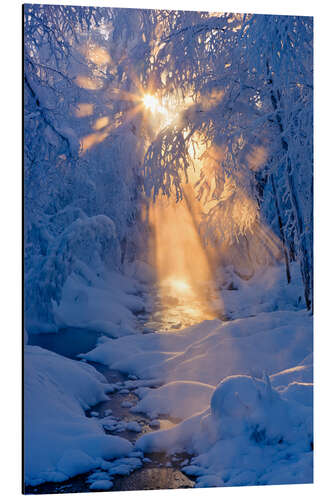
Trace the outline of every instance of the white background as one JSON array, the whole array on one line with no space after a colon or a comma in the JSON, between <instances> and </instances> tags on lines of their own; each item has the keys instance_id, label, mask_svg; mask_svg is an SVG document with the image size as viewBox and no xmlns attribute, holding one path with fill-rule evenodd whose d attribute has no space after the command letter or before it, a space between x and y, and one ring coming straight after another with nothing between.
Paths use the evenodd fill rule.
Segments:
<instances>
[{"instance_id":1,"label":"white background","mask_svg":"<svg viewBox=\"0 0 333 500\"><path fill-rule=\"evenodd\" d=\"M72 1L54 2L43 1L39 3L107 6L112 7L161 8L192 10L202 10L280 14L313 15L315 19L315 332L315 485L218 488L213 489L153 491L111 493L113 500L169 499L171 495L174 500L185 499L226 499L271 499L284 498L321 499L332 498L333 486L332 456L333 450L333 400L332 313L332 244L333 186L331 150L333 129L332 122L332 58L333 10L331 4L322 0L312 1L279 0L276 4L268 1L164 0ZM21 175L22 129L21 110L22 103L21 88L21 47L22 41L21 18L21 1L8 0L1 3L0 13L1 25L1 77L0 107L1 141L0 169L1 181L0 208L1 221L0 230L0 334L1 400L0 483L0 495L5 499L20 498L21 484L21 243L22 180ZM92 499L91 494L80 494L80 496L66 495L66 499ZM109 493L95 493L95 498L104 499Z\"/></svg>"}]
</instances>

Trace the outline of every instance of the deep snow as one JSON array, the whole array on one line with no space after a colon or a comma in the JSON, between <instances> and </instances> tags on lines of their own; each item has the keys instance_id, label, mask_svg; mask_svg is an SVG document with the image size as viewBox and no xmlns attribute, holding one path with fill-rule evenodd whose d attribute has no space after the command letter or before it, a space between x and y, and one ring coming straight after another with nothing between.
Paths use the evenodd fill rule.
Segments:
<instances>
[{"instance_id":1,"label":"deep snow","mask_svg":"<svg viewBox=\"0 0 333 500\"><path fill-rule=\"evenodd\" d=\"M111 488L114 475L128 474L142 465L143 452L165 452L171 456L176 452L194 455L192 460L182 468L185 473L196 478L196 487L311 482L313 438L312 423L312 318L298 299L298 280L286 291L281 268L269 268L245 282L232 275L233 285L224 281L221 294L230 317L240 316L229 321L207 320L185 329L136 335L132 311L139 311L144 304L138 294L143 290L133 269L127 277L109 273L87 285L73 274L67 279L62 300L55 315L59 324L92 328L91 317L97 318L102 333L94 350L79 356L83 361L97 362L127 374L128 378L120 387L110 383L88 363L70 360L39 347L25 346L26 449L26 484L36 485L46 481L62 481L74 475L96 469L88 481L91 489ZM127 430L134 434L142 432L139 424L119 421L111 414L86 416L84 411L107 398L107 394L120 389L125 393L133 389L140 399L136 404L130 403L130 411L145 413L152 419L151 428L158 428L165 415L181 422L171 428L166 428L140 436L134 447L130 442L117 436L106 435L104 430L115 433ZM140 280L151 284L147 266L137 266L141 273ZM126 321L129 317L132 323L126 332ZM295 300L289 300L293 291Z\"/></svg>"},{"instance_id":2,"label":"deep snow","mask_svg":"<svg viewBox=\"0 0 333 500\"><path fill-rule=\"evenodd\" d=\"M217 387L213 394L209 407L202 412L189 418L170 430L158 431L141 437L135 445L139 449L148 452L165 450L170 454L185 451L197 455L182 470L187 474L197 477L196 487L249 485L262 484L303 483L312 482L312 453L313 441L312 418L312 384L303 385L304 390L301 397L295 398L293 393L286 394L273 389L268 380L266 382L243 375L226 377Z\"/></svg>"},{"instance_id":3,"label":"deep snow","mask_svg":"<svg viewBox=\"0 0 333 500\"><path fill-rule=\"evenodd\" d=\"M313 389L312 366L312 317L303 307L298 295L299 282L295 281L289 289L285 286L282 267L264 270L246 283L233 276L234 286L222 292L226 306L241 317L225 322L218 320L206 321L175 333L163 332L130 336L110 340L102 336L96 348L81 357L87 360L103 363L114 369L133 374L140 378L163 382L159 388L137 387L136 393L141 400L131 410L147 413L152 418L167 414L175 418L185 419L173 428L154 432L140 437L135 447L145 452L189 453L195 456L183 469L185 473L196 477L196 487L262 484L301 483L312 482L313 431L312 426Z\"/></svg>"},{"instance_id":4,"label":"deep snow","mask_svg":"<svg viewBox=\"0 0 333 500\"><path fill-rule=\"evenodd\" d=\"M60 482L78 474L103 466L105 460L127 455L134 449L130 442L117 436L107 436L98 420L85 416L85 410L101 401L107 400L107 394L110 386L101 374L88 364L71 360L36 346L25 346L25 416L25 481L27 485L36 485L46 481Z\"/></svg>"},{"instance_id":5,"label":"deep snow","mask_svg":"<svg viewBox=\"0 0 333 500\"><path fill-rule=\"evenodd\" d=\"M252 374L260 376L265 370L270 375L295 366L312 352L312 321L307 311L277 311L261 313L254 317L243 318L224 323L219 320L207 320L199 324L174 333L160 332L143 335L128 336L108 341L104 337L97 347L82 357L88 360L103 363L114 369L134 374L142 378L158 378L166 381L193 381L207 384L216 385L226 376L238 374Z\"/></svg>"}]
</instances>

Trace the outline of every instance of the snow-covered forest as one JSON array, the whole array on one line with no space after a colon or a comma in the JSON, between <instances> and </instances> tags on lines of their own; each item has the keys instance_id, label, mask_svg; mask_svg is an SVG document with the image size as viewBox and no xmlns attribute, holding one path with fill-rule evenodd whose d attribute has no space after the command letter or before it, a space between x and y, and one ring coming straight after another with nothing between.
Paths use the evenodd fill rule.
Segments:
<instances>
[{"instance_id":1,"label":"snow-covered forest","mask_svg":"<svg viewBox=\"0 0 333 500\"><path fill-rule=\"evenodd\" d=\"M313 179L313 26L311 17L34 5L24 5L24 157L25 455L25 480L28 493L195 486L199 487L312 482L312 451ZM166 470L167 483L152 479L154 467Z\"/></svg>"}]
</instances>

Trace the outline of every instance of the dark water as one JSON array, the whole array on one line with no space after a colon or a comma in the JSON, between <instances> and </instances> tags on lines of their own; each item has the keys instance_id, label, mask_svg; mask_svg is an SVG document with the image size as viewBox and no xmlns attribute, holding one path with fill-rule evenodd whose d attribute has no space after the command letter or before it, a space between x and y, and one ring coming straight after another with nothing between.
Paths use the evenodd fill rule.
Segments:
<instances>
[{"instance_id":1,"label":"dark water","mask_svg":"<svg viewBox=\"0 0 333 500\"><path fill-rule=\"evenodd\" d=\"M181 463L190 457L184 454L171 457L164 454L154 454L146 454L145 457L150 459L150 463L144 463L142 468L133 472L128 476L116 476L113 481L112 491L190 488L194 486L193 482L180 471ZM88 352L94 348L101 333L77 328L67 328L55 333L30 335L28 344L39 346L71 359L77 359L77 355ZM107 411L112 411L112 416L122 421L139 423L142 431L138 433L125 430L115 433L106 429L106 433L124 437L133 443L142 435L155 429L151 427L149 418L142 414L132 413L129 408L122 405L125 401L134 405L138 399L135 393L130 390L124 393L118 392L109 395L109 400L98 404L86 412L87 417L92 417L91 413L98 414L98 418L102 418ZM91 472L82 474L61 483L46 483L33 487L29 486L24 489L26 494L72 493L79 492L90 492L87 480ZM98 363L90 363L111 383L123 383L128 379L125 374ZM159 420L161 429L171 427L178 422L166 416Z\"/></svg>"},{"instance_id":2,"label":"dark water","mask_svg":"<svg viewBox=\"0 0 333 500\"><path fill-rule=\"evenodd\" d=\"M56 333L52 333L34 334L29 336L28 345L36 345L71 359L77 359L77 355L81 353L87 353L95 347L100 333L94 331L77 328L65 328Z\"/></svg>"}]
</instances>

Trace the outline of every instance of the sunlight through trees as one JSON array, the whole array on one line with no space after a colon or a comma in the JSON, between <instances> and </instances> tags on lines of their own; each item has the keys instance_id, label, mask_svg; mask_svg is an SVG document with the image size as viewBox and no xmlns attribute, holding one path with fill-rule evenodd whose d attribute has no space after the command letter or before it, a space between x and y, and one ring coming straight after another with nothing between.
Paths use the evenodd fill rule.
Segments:
<instances>
[{"instance_id":1,"label":"sunlight through trees","mask_svg":"<svg viewBox=\"0 0 333 500\"><path fill-rule=\"evenodd\" d=\"M219 260L236 265L234 256L238 251L249 264L243 275L250 275L263 263L284 259L287 281L291 281L290 263L296 260L300 263L307 307L312 308L312 34L312 19L302 17L222 14L157 10L105 9L27 5L24 9L25 35L24 65L25 117L25 203L29 218L25 226L27 277L31 294L27 304L38 300L41 280L49 289L49 320L51 315L51 301L57 297L56 286L48 282L49 252L60 233L55 222L62 212L69 225L75 218L75 210L89 217L102 213L111 218L115 225L122 263L148 252L143 243L152 229L142 213L157 200L168 198L194 214L197 236L210 264Z\"/></svg>"}]
</instances>

